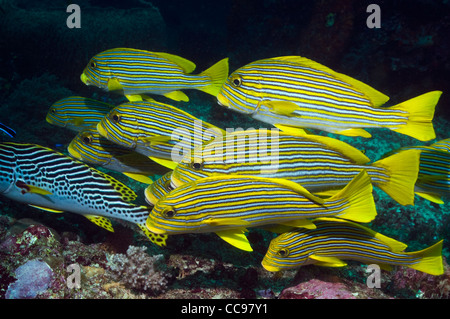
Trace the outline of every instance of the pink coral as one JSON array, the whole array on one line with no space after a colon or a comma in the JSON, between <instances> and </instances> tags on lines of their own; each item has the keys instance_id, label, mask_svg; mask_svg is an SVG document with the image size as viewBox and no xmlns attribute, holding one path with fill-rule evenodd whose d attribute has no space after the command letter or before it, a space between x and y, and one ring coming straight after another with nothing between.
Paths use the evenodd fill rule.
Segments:
<instances>
[{"instance_id":1,"label":"pink coral","mask_svg":"<svg viewBox=\"0 0 450 319\"><path fill-rule=\"evenodd\" d=\"M296 286L287 288L282 291L279 297L281 299L356 299L356 298L349 289L346 285L340 282L331 282L323 281L316 279L312 279Z\"/></svg>"}]
</instances>

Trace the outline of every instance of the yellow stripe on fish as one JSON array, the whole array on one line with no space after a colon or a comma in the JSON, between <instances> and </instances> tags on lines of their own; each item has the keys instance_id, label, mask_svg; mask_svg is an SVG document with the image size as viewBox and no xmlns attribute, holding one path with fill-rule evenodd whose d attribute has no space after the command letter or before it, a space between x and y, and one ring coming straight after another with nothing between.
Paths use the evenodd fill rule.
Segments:
<instances>
[{"instance_id":1,"label":"yellow stripe on fish","mask_svg":"<svg viewBox=\"0 0 450 319\"><path fill-rule=\"evenodd\" d=\"M251 251L251 247L243 234L248 227L255 227L272 224L281 224L299 227L315 227L307 219L325 216L336 216L360 222L369 222L376 217L376 209L372 194L372 185L366 172L362 171L342 190L330 198L324 200L311 194L299 184L282 179L272 179L247 176L227 175L203 178L183 185L174 189L158 200L148 218L147 226L152 232L164 234L172 234L214 232L226 241L243 250Z\"/></svg>"},{"instance_id":2,"label":"yellow stripe on fish","mask_svg":"<svg viewBox=\"0 0 450 319\"><path fill-rule=\"evenodd\" d=\"M444 273L442 254L442 240L435 244L423 250L414 252L404 252L406 245L393 239L376 232L368 228L349 221L333 218L319 218L312 221L316 225L316 229L298 229L284 233L272 240L262 262L263 267L269 271L279 271L284 269L295 268L310 264L332 267L340 267L348 265L343 260L354 260L369 264L378 264L381 268L389 269L393 266L406 266L433 275L440 275Z\"/></svg>"},{"instance_id":3,"label":"yellow stripe on fish","mask_svg":"<svg viewBox=\"0 0 450 319\"><path fill-rule=\"evenodd\" d=\"M34 144L12 143L0 143L0 193L11 199L46 211L59 213L67 211L83 215L95 224L108 230L113 231L109 218L119 219L136 224L152 242L158 245L165 245L167 236L153 233L146 228L145 223L149 213L149 207L139 206L130 203L138 197L135 192L125 185L112 177L70 157L45 147Z\"/></svg>"},{"instance_id":4,"label":"yellow stripe on fish","mask_svg":"<svg viewBox=\"0 0 450 319\"><path fill-rule=\"evenodd\" d=\"M203 122L190 114L170 105L157 102L136 101L123 104L115 108L106 116L102 120L97 126L98 132L107 139L117 144L135 151L149 157L158 162L170 168L174 168L176 164L181 158L189 153L193 147L201 145L212 140L217 136L224 134L223 130L209 123Z\"/></svg>"},{"instance_id":5,"label":"yellow stripe on fish","mask_svg":"<svg viewBox=\"0 0 450 319\"><path fill-rule=\"evenodd\" d=\"M120 172L129 177L143 183L151 184L154 181L148 176L161 175L167 172L167 168L155 162L143 155L120 146L104 138L94 129L85 129L77 134L77 135L71 142L68 147L68 151L71 156L86 163L96 165L114 171Z\"/></svg>"},{"instance_id":6,"label":"yellow stripe on fish","mask_svg":"<svg viewBox=\"0 0 450 319\"><path fill-rule=\"evenodd\" d=\"M195 150L190 157L186 157L177 165L172 175L172 183L177 186L203 177L232 174L286 179L300 184L311 192L323 195L328 192L343 188L364 168L374 184L379 187L402 205L414 205L414 186L417 179L419 168L419 150L406 150L376 162L369 164L369 159L361 152L347 143L332 138L313 135L294 136L274 129L270 130L260 129L229 133L222 139L217 139Z\"/></svg>"},{"instance_id":7,"label":"yellow stripe on fish","mask_svg":"<svg viewBox=\"0 0 450 319\"><path fill-rule=\"evenodd\" d=\"M92 85L110 91L120 91L131 100L142 100L142 96L148 93L162 95L177 101L189 101L188 97L180 90L187 89L196 89L217 96L222 85L228 76L228 58L223 59L201 73L196 75L191 74L196 67L194 63L184 58L171 54L160 52L153 52L128 48L116 48L101 52L92 58L81 75L81 81L87 85Z\"/></svg>"},{"instance_id":8,"label":"yellow stripe on fish","mask_svg":"<svg viewBox=\"0 0 450 319\"><path fill-rule=\"evenodd\" d=\"M153 206L157 203L158 200L174 189L171 184L171 176L172 172L170 171L165 174L158 179L152 184L145 189L145 196L147 203Z\"/></svg>"},{"instance_id":9,"label":"yellow stripe on fish","mask_svg":"<svg viewBox=\"0 0 450 319\"><path fill-rule=\"evenodd\" d=\"M73 96L59 100L54 103L50 108L45 119L48 123L62 127L65 127L71 130L79 132L80 131L87 128L93 127L115 106L110 104L92 99L79 96Z\"/></svg>"},{"instance_id":10,"label":"yellow stripe on fish","mask_svg":"<svg viewBox=\"0 0 450 319\"><path fill-rule=\"evenodd\" d=\"M320 64L303 57L293 56L287 56L260 60L250 63L232 73L222 87L221 91L217 97L219 104L241 113L249 115L253 118L276 126L281 129L292 127L302 127L316 129L338 134L353 136L372 137L364 128L383 127L424 141L436 138L432 123L435 107L442 93L438 91L430 92L394 106L387 108L378 107L388 102L388 97L365 84L348 76L336 72Z\"/></svg>"}]
</instances>

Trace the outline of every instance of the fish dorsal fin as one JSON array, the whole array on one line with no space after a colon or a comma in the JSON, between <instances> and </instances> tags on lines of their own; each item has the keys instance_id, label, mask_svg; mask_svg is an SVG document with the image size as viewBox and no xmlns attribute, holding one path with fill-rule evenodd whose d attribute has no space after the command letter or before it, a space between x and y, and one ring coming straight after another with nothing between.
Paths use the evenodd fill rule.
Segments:
<instances>
[{"instance_id":1,"label":"fish dorsal fin","mask_svg":"<svg viewBox=\"0 0 450 319\"><path fill-rule=\"evenodd\" d=\"M124 184L120 182L111 176L95 169L92 169L96 172L94 173L100 174L103 178L107 179L110 184L116 191L120 193L122 200L129 202L133 201L137 198L137 194L130 188Z\"/></svg>"},{"instance_id":2,"label":"fish dorsal fin","mask_svg":"<svg viewBox=\"0 0 450 319\"><path fill-rule=\"evenodd\" d=\"M33 205L29 204L29 206L39 209L49 212L54 213L63 213L64 211L45 207L36 205Z\"/></svg>"},{"instance_id":3,"label":"fish dorsal fin","mask_svg":"<svg viewBox=\"0 0 450 319\"><path fill-rule=\"evenodd\" d=\"M107 230L111 232L115 232L114 231L111 221L105 217L101 216L93 215L84 215L87 219L98 226Z\"/></svg>"},{"instance_id":4,"label":"fish dorsal fin","mask_svg":"<svg viewBox=\"0 0 450 319\"><path fill-rule=\"evenodd\" d=\"M220 231L216 232L216 233L220 238L232 245L242 250L252 252L253 250L247 238L242 230L239 230L234 229L230 230Z\"/></svg>"},{"instance_id":5,"label":"fish dorsal fin","mask_svg":"<svg viewBox=\"0 0 450 319\"><path fill-rule=\"evenodd\" d=\"M127 172L123 172L124 175L135 180L145 184L152 184L153 182L153 180L148 176L144 174L140 173Z\"/></svg>"},{"instance_id":6,"label":"fish dorsal fin","mask_svg":"<svg viewBox=\"0 0 450 319\"><path fill-rule=\"evenodd\" d=\"M176 55L171 54L163 52L155 52L154 54L157 56L164 58L176 64L180 67L182 68L185 73L190 73L194 71L196 67L195 63L191 61Z\"/></svg>"},{"instance_id":7,"label":"fish dorsal fin","mask_svg":"<svg viewBox=\"0 0 450 319\"><path fill-rule=\"evenodd\" d=\"M177 167L178 163L167 159L158 158L156 157L150 156L149 158L155 162L163 166L173 170L174 169Z\"/></svg>"},{"instance_id":8,"label":"fish dorsal fin","mask_svg":"<svg viewBox=\"0 0 450 319\"><path fill-rule=\"evenodd\" d=\"M173 92L165 93L164 96L175 101L180 101L187 102L189 101L189 97L184 93L181 91L171 91Z\"/></svg>"},{"instance_id":9,"label":"fish dorsal fin","mask_svg":"<svg viewBox=\"0 0 450 319\"><path fill-rule=\"evenodd\" d=\"M108 90L111 91L122 90L123 88L123 86L122 86L117 78L109 78L107 86L108 86Z\"/></svg>"},{"instance_id":10,"label":"fish dorsal fin","mask_svg":"<svg viewBox=\"0 0 450 319\"><path fill-rule=\"evenodd\" d=\"M301 64L303 66L307 67L328 73L340 80L350 85L354 88L362 93L371 101L372 105L376 106L380 106L386 103L389 99L389 97L366 84L362 82L344 74L339 73L321 64L304 57L298 56L286 56L273 59L279 60Z\"/></svg>"},{"instance_id":11,"label":"fish dorsal fin","mask_svg":"<svg viewBox=\"0 0 450 319\"><path fill-rule=\"evenodd\" d=\"M338 258L329 256L321 256L313 254L308 257L316 261L315 265L330 267L343 267L347 265L347 263L343 261Z\"/></svg>"}]
</instances>

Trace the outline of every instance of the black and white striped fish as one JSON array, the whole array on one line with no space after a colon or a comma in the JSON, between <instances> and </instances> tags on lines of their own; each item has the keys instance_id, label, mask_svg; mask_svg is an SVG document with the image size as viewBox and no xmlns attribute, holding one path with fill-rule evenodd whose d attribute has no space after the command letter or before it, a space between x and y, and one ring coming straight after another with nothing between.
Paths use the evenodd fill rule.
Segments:
<instances>
[{"instance_id":1,"label":"black and white striped fish","mask_svg":"<svg viewBox=\"0 0 450 319\"><path fill-rule=\"evenodd\" d=\"M150 211L144 206L138 206L131 203L137 196L134 191L112 177L70 157L40 145L6 142L0 144L0 193L13 200L24 203L37 208L56 213L60 213L66 211L76 213L84 216L97 225L108 230L113 231L109 218L114 218L137 224L152 242L158 245L165 245L166 236L152 233L146 228L145 223Z\"/></svg>"}]
</instances>

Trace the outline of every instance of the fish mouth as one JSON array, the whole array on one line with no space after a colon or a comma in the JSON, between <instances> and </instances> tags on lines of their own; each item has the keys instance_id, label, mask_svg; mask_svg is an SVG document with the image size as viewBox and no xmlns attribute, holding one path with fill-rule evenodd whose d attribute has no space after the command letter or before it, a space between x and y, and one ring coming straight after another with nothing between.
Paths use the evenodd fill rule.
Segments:
<instances>
[{"instance_id":1,"label":"fish mouth","mask_svg":"<svg viewBox=\"0 0 450 319\"><path fill-rule=\"evenodd\" d=\"M90 85L88 77L86 76L84 72L83 72L80 77L80 79L84 84L89 86Z\"/></svg>"},{"instance_id":2,"label":"fish mouth","mask_svg":"<svg viewBox=\"0 0 450 319\"><path fill-rule=\"evenodd\" d=\"M175 176L177 175L172 173L170 181L170 186L175 189L176 188L184 184L185 183L180 180L180 179Z\"/></svg>"},{"instance_id":3,"label":"fish mouth","mask_svg":"<svg viewBox=\"0 0 450 319\"><path fill-rule=\"evenodd\" d=\"M156 227L155 226L149 215L146 221L146 226L150 232L157 234L165 234L167 233L163 230Z\"/></svg>"},{"instance_id":4,"label":"fish mouth","mask_svg":"<svg viewBox=\"0 0 450 319\"><path fill-rule=\"evenodd\" d=\"M107 138L108 134L101 124L101 122L100 122L96 125L96 129L100 135L106 138Z\"/></svg>"},{"instance_id":5,"label":"fish mouth","mask_svg":"<svg viewBox=\"0 0 450 319\"><path fill-rule=\"evenodd\" d=\"M217 96L217 100L218 104L225 107L229 107L229 102L227 98L221 93L220 92Z\"/></svg>"},{"instance_id":6,"label":"fish mouth","mask_svg":"<svg viewBox=\"0 0 450 319\"><path fill-rule=\"evenodd\" d=\"M268 264L263 260L261 263L264 268L268 271L273 272L277 272L281 270L279 267L272 266Z\"/></svg>"},{"instance_id":7,"label":"fish mouth","mask_svg":"<svg viewBox=\"0 0 450 319\"><path fill-rule=\"evenodd\" d=\"M156 204L156 200L157 201L150 188L152 186L148 186L144 191L145 199L147 203L153 206ZM147 225L149 225L149 222L147 222Z\"/></svg>"}]
</instances>

